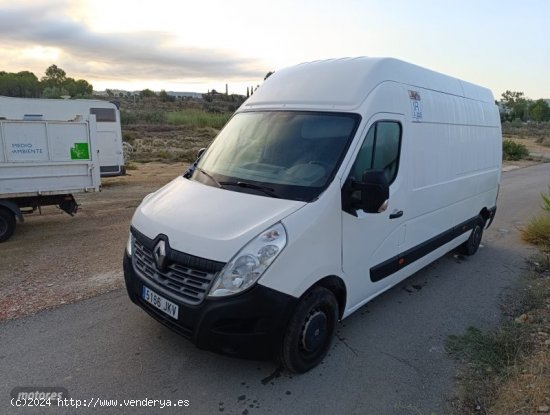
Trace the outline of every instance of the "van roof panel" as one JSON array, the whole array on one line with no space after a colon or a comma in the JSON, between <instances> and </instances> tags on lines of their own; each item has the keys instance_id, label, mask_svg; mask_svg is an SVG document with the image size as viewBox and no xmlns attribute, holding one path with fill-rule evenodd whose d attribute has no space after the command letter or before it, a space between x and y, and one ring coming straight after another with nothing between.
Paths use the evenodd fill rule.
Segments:
<instances>
[{"instance_id":1,"label":"van roof panel","mask_svg":"<svg viewBox=\"0 0 550 415\"><path fill-rule=\"evenodd\" d=\"M243 105L243 110L261 107L308 107L319 108L326 107L336 109L349 110L359 107L373 89L383 82L390 81L451 94L485 102L493 103L493 97L490 90L434 71L393 58L379 58L360 57L323 60L305 63L279 70L269 77L262 85Z\"/></svg>"}]
</instances>

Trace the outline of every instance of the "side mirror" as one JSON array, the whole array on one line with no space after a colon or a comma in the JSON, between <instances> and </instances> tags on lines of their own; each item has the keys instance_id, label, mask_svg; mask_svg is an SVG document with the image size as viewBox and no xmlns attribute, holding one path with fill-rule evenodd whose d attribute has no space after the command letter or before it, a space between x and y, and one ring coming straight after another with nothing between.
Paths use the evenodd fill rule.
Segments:
<instances>
[{"instance_id":1,"label":"side mirror","mask_svg":"<svg viewBox=\"0 0 550 415\"><path fill-rule=\"evenodd\" d=\"M362 182L356 181L353 177L349 178L342 190L342 204L343 210L353 215L357 216L357 210L361 209L368 213L379 213L386 210L389 197L389 186L384 170L366 170L363 174Z\"/></svg>"},{"instance_id":2,"label":"side mirror","mask_svg":"<svg viewBox=\"0 0 550 415\"><path fill-rule=\"evenodd\" d=\"M206 150L206 148L201 148L197 153L197 157L195 161L190 165L188 169L184 172L183 177L187 178L189 179L192 175L200 159Z\"/></svg>"},{"instance_id":3,"label":"side mirror","mask_svg":"<svg viewBox=\"0 0 550 415\"><path fill-rule=\"evenodd\" d=\"M204 148L199 149L198 153L197 154L197 160L199 160L202 156L206 150L206 148L202 147Z\"/></svg>"},{"instance_id":4,"label":"side mirror","mask_svg":"<svg viewBox=\"0 0 550 415\"><path fill-rule=\"evenodd\" d=\"M384 170L366 170L363 175L362 181L359 185L361 193L361 208L368 213L379 213L385 211L387 207L387 202L389 198L389 185Z\"/></svg>"}]
</instances>

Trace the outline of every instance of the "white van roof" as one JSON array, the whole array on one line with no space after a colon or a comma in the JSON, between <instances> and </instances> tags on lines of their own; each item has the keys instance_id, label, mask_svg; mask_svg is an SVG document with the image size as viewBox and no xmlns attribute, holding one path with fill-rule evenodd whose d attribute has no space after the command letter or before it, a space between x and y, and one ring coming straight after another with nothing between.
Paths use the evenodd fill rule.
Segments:
<instances>
[{"instance_id":1,"label":"white van roof","mask_svg":"<svg viewBox=\"0 0 550 415\"><path fill-rule=\"evenodd\" d=\"M359 107L373 89L382 82L391 81L413 86L446 93L488 103L495 103L491 90L434 71L393 58L380 58L358 57L308 62L276 71L262 85L244 104L242 109L277 107L327 108L349 110Z\"/></svg>"}]
</instances>

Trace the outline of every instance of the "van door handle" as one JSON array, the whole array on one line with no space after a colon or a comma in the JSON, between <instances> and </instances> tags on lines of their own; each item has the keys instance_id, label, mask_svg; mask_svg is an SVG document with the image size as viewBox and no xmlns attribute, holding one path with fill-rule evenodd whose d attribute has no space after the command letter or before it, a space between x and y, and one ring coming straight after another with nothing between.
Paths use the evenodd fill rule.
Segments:
<instances>
[{"instance_id":1,"label":"van door handle","mask_svg":"<svg viewBox=\"0 0 550 415\"><path fill-rule=\"evenodd\" d=\"M389 215L389 219L394 219L399 218L403 216L403 211L401 210L397 211L395 211Z\"/></svg>"}]
</instances>

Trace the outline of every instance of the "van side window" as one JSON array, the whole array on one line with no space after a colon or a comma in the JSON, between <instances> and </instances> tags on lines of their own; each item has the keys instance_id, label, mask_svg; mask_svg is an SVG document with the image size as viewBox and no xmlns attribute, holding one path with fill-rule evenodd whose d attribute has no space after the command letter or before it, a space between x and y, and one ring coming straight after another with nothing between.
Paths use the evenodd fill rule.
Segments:
<instances>
[{"instance_id":1,"label":"van side window","mask_svg":"<svg viewBox=\"0 0 550 415\"><path fill-rule=\"evenodd\" d=\"M365 170L374 169L381 169L385 171L388 183L392 183L397 175L401 140L401 127L400 123L393 121L378 121L370 127L349 175L360 181Z\"/></svg>"},{"instance_id":2,"label":"van side window","mask_svg":"<svg viewBox=\"0 0 550 415\"><path fill-rule=\"evenodd\" d=\"M90 114L92 114L96 115L96 122L116 122L116 117L115 110L111 108L90 108Z\"/></svg>"}]
</instances>

